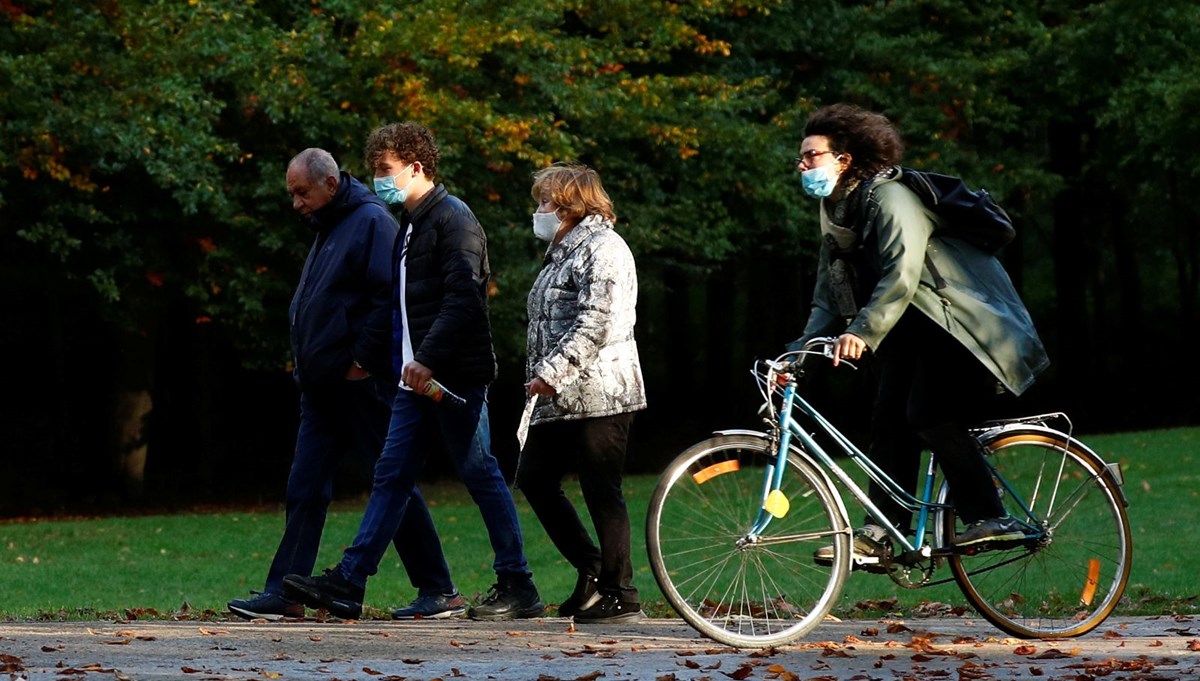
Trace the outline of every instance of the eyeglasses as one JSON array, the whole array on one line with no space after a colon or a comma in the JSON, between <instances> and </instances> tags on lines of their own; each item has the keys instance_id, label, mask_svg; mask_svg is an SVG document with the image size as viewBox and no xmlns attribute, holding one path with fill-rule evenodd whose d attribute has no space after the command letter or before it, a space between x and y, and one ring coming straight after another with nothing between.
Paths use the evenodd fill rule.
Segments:
<instances>
[{"instance_id":1,"label":"eyeglasses","mask_svg":"<svg viewBox=\"0 0 1200 681\"><path fill-rule=\"evenodd\" d=\"M805 164L810 165L817 158L823 155L837 153L832 150L809 150L794 159L794 163L798 167Z\"/></svg>"}]
</instances>

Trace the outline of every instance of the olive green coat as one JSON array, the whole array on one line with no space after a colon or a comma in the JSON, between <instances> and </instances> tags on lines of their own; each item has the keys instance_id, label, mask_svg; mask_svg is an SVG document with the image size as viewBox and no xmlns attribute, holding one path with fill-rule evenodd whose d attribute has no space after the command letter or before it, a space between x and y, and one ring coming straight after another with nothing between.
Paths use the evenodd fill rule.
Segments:
<instances>
[{"instance_id":1,"label":"olive green coat","mask_svg":"<svg viewBox=\"0 0 1200 681\"><path fill-rule=\"evenodd\" d=\"M1029 314L999 259L963 241L937 233L938 219L914 193L892 178L876 180L867 194L861 233L863 271L858 272L860 284L869 290L869 297L847 326L839 314L829 284L830 245L826 243L821 248L812 310L802 337L788 346L795 349L810 337L848 332L860 337L875 351L909 306L913 305L963 344L1010 391L1019 396L1034 382L1036 375L1048 366L1049 360Z\"/></svg>"}]
</instances>

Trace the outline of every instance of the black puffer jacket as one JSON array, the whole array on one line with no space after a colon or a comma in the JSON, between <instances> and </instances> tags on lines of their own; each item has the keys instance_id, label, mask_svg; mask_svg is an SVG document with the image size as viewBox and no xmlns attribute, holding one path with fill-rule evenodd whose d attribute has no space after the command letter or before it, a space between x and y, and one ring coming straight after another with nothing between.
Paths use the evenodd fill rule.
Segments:
<instances>
[{"instance_id":1,"label":"black puffer jacket","mask_svg":"<svg viewBox=\"0 0 1200 681\"><path fill-rule=\"evenodd\" d=\"M406 256L405 299L415 360L432 370L434 378L451 388L488 384L496 377L497 366L488 316L487 288L490 276L486 235L470 208L438 183L410 215L402 215L402 223L411 222L413 229L406 248L403 237L398 239L393 259L393 367L398 376L402 367L402 319L399 302L399 271L401 254Z\"/></svg>"},{"instance_id":2,"label":"black puffer jacket","mask_svg":"<svg viewBox=\"0 0 1200 681\"><path fill-rule=\"evenodd\" d=\"M295 378L302 388L334 383L342 378L355 360L373 373L389 376L391 258L399 227L384 203L356 179L342 171L337 192L331 201L312 215L312 222L317 234L289 309L291 347L295 363Z\"/></svg>"}]
</instances>

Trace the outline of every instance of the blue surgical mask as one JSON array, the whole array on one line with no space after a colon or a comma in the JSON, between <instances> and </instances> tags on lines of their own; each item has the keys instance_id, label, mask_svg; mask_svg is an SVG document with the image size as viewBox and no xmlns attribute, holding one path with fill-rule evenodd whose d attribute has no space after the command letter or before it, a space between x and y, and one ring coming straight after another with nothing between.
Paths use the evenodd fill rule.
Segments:
<instances>
[{"instance_id":1,"label":"blue surgical mask","mask_svg":"<svg viewBox=\"0 0 1200 681\"><path fill-rule=\"evenodd\" d=\"M388 204L402 204L407 199L408 193L408 187L415 178L415 174L413 174L403 188L396 188L395 178L399 176L392 176L378 177L374 178L374 186L375 192L379 198ZM409 169L413 168L410 164Z\"/></svg>"},{"instance_id":2,"label":"blue surgical mask","mask_svg":"<svg viewBox=\"0 0 1200 681\"><path fill-rule=\"evenodd\" d=\"M835 162L809 169L801 173L803 190L808 196L820 199L831 195L840 177L840 166Z\"/></svg>"}]
</instances>

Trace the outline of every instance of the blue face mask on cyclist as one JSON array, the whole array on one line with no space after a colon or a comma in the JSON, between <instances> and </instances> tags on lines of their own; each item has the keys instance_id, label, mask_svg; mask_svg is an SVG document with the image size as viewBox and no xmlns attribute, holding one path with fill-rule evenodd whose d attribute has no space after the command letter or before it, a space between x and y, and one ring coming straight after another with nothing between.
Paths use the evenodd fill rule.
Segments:
<instances>
[{"instance_id":1,"label":"blue face mask on cyclist","mask_svg":"<svg viewBox=\"0 0 1200 681\"><path fill-rule=\"evenodd\" d=\"M809 197L821 199L831 195L840 177L840 163L830 163L803 171L801 175L803 190Z\"/></svg>"},{"instance_id":2,"label":"blue face mask on cyclist","mask_svg":"<svg viewBox=\"0 0 1200 681\"><path fill-rule=\"evenodd\" d=\"M374 178L374 186L375 192L380 199L389 204L401 204L406 200L408 193L408 187L415 178L415 173L411 173L408 181L403 188L396 188L395 177L399 176L392 176L378 177ZM410 170L414 167L410 164L409 168Z\"/></svg>"}]
</instances>

